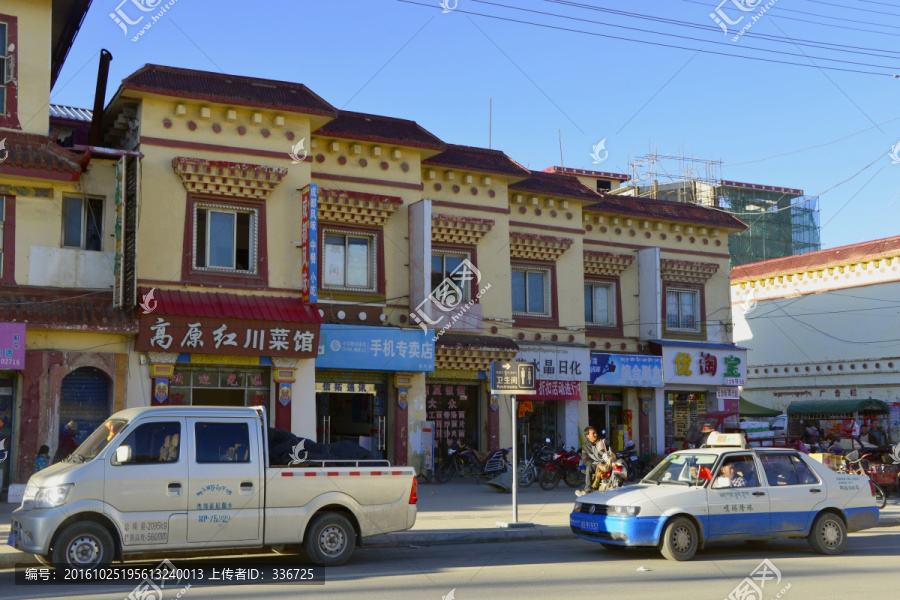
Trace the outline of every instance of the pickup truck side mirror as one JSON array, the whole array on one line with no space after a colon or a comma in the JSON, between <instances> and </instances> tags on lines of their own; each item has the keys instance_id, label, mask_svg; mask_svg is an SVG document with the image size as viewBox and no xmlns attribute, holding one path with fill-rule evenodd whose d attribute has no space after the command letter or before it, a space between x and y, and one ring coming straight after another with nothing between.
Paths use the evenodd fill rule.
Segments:
<instances>
[{"instance_id":1,"label":"pickup truck side mirror","mask_svg":"<svg viewBox=\"0 0 900 600\"><path fill-rule=\"evenodd\" d=\"M132 452L132 448L128 445L123 445L116 448L115 456L117 464L125 464L131 462Z\"/></svg>"}]
</instances>

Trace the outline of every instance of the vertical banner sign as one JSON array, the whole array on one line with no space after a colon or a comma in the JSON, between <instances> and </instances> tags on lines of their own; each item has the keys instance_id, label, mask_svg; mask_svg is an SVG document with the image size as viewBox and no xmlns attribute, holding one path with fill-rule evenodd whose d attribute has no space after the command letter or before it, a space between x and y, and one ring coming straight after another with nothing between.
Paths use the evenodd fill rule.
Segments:
<instances>
[{"instance_id":1,"label":"vertical banner sign","mask_svg":"<svg viewBox=\"0 0 900 600\"><path fill-rule=\"evenodd\" d=\"M308 185L301 189L301 209L300 213L301 225L301 238L300 243L301 255L300 259L301 265L301 275L300 284L301 298L304 303L309 303L310 277L309 252L310 248L309 223L309 211L311 190L311 186Z\"/></svg>"},{"instance_id":2,"label":"vertical banner sign","mask_svg":"<svg viewBox=\"0 0 900 600\"><path fill-rule=\"evenodd\" d=\"M308 223L309 221L308 232L309 247L308 254L309 282L308 298L304 300L313 304L317 303L317 275L318 271L317 266L317 232L318 188L318 184L310 184Z\"/></svg>"}]
</instances>

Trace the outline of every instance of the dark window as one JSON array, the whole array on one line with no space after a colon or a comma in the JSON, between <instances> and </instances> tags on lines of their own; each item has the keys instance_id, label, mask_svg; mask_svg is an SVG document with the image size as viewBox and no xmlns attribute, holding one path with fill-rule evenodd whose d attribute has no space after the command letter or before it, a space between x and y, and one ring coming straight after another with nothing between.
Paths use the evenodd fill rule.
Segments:
<instances>
[{"instance_id":1,"label":"dark window","mask_svg":"<svg viewBox=\"0 0 900 600\"><path fill-rule=\"evenodd\" d=\"M98 198L64 197L63 216L63 246L87 250L102 251L103 200Z\"/></svg>"},{"instance_id":2,"label":"dark window","mask_svg":"<svg viewBox=\"0 0 900 600\"><path fill-rule=\"evenodd\" d=\"M469 258L468 254L462 253L442 253L432 254L431 262L431 291L434 292L448 277L452 281L454 286L459 287L462 294L461 300L465 301L469 299L470 294L469 283L466 279L458 276L451 277L452 274L463 265L463 261Z\"/></svg>"},{"instance_id":3,"label":"dark window","mask_svg":"<svg viewBox=\"0 0 900 600\"><path fill-rule=\"evenodd\" d=\"M598 192L608 191L612 189L612 182L607 180L597 180L596 184L596 188Z\"/></svg>"},{"instance_id":4,"label":"dark window","mask_svg":"<svg viewBox=\"0 0 900 600\"><path fill-rule=\"evenodd\" d=\"M195 427L197 463L250 462L249 439L249 430L246 423L197 423Z\"/></svg>"},{"instance_id":5,"label":"dark window","mask_svg":"<svg viewBox=\"0 0 900 600\"><path fill-rule=\"evenodd\" d=\"M730 457L725 460L720 468L719 477L728 475L721 469L727 465L733 465L733 470L731 487L760 487L760 482L755 463L751 456L738 456L736 457Z\"/></svg>"},{"instance_id":6,"label":"dark window","mask_svg":"<svg viewBox=\"0 0 900 600\"><path fill-rule=\"evenodd\" d=\"M5 114L6 110L6 95L7 88L5 84L6 80L7 62L14 59L8 56L8 26L5 22L0 22L0 114Z\"/></svg>"},{"instance_id":7,"label":"dark window","mask_svg":"<svg viewBox=\"0 0 900 600\"><path fill-rule=\"evenodd\" d=\"M146 423L138 427L127 436L120 446L131 446L131 461L121 464L142 464L166 462L178 462L180 454L180 424L176 422Z\"/></svg>"},{"instance_id":8,"label":"dark window","mask_svg":"<svg viewBox=\"0 0 900 600\"><path fill-rule=\"evenodd\" d=\"M769 485L798 485L818 483L818 479L805 463L797 455L782 454L778 455L760 455Z\"/></svg>"}]
</instances>

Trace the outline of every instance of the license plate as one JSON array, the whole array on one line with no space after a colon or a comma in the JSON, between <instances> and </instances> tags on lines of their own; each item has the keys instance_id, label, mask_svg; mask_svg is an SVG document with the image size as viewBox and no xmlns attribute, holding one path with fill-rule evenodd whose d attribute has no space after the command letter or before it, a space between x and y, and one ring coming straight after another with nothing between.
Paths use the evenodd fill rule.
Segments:
<instances>
[{"instance_id":1,"label":"license plate","mask_svg":"<svg viewBox=\"0 0 900 600\"><path fill-rule=\"evenodd\" d=\"M7 542L9 546L15 547L17 541L17 537L15 533L11 531L9 534Z\"/></svg>"},{"instance_id":2,"label":"license plate","mask_svg":"<svg viewBox=\"0 0 900 600\"><path fill-rule=\"evenodd\" d=\"M583 530L588 531L599 532L599 522L582 520L580 522L580 528Z\"/></svg>"}]
</instances>

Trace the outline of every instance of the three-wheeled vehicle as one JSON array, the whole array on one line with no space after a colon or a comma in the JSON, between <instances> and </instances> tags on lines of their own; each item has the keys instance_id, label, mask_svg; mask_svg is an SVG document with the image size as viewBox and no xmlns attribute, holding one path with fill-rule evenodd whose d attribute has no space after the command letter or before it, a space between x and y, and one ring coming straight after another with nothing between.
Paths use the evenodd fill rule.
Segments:
<instances>
[{"instance_id":1,"label":"three-wheeled vehicle","mask_svg":"<svg viewBox=\"0 0 900 600\"><path fill-rule=\"evenodd\" d=\"M787 407L788 429L791 434L801 435L804 430L811 425L823 431L828 435L837 436L845 452L857 451L861 455L867 456L868 472L870 478L888 494L892 491L900 494L900 466L896 465L892 455L893 447L889 444L881 446L862 445L852 434L854 423L870 422L876 420L884 424L887 437L891 440L890 423L890 406L883 401L875 399L848 399L840 400L796 401Z\"/></svg>"}]
</instances>

